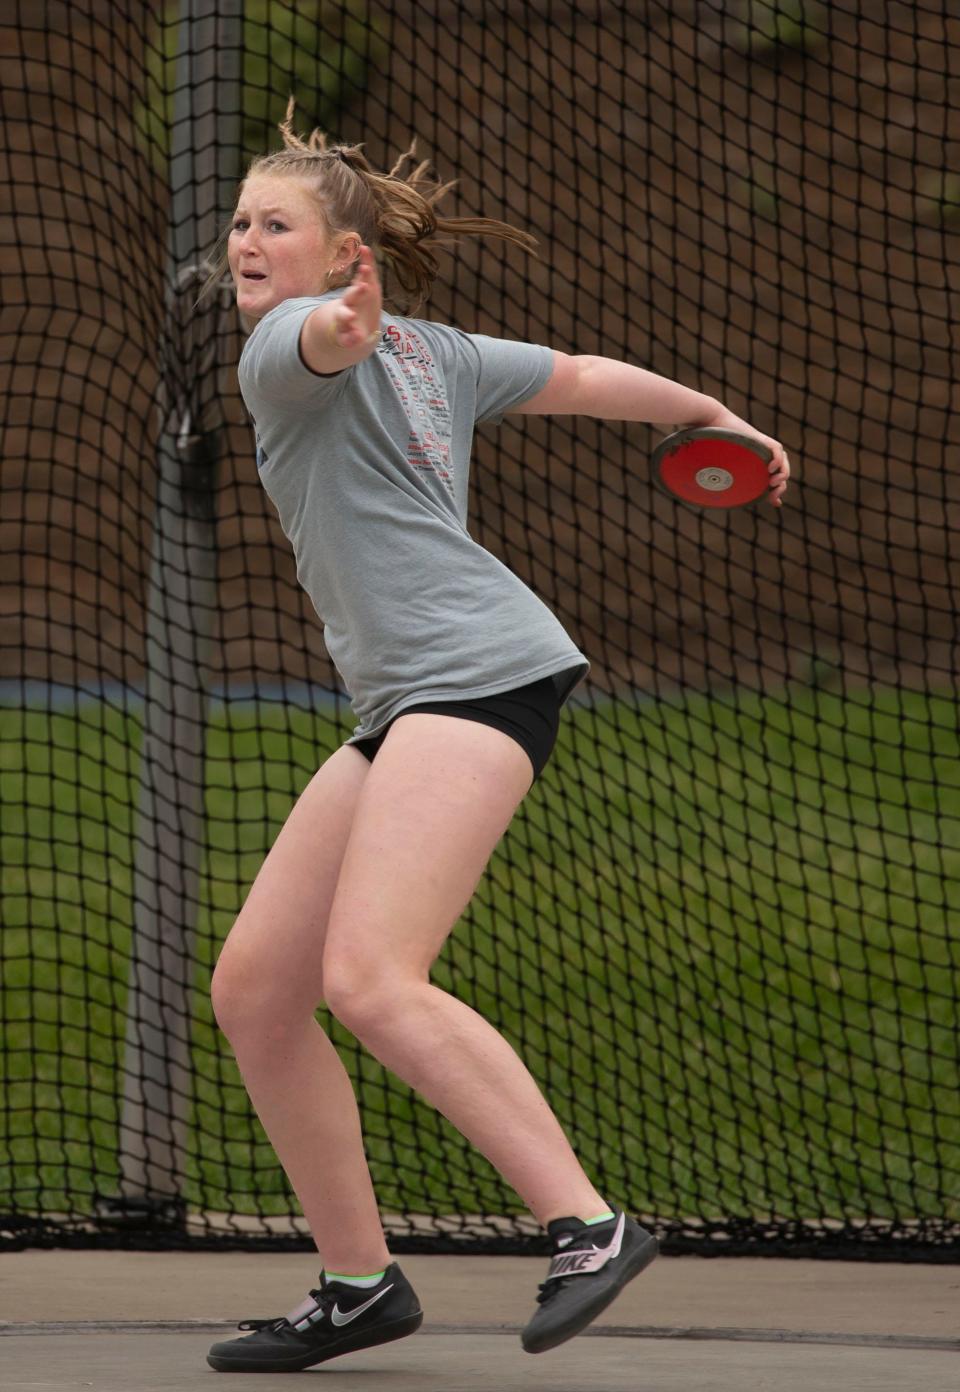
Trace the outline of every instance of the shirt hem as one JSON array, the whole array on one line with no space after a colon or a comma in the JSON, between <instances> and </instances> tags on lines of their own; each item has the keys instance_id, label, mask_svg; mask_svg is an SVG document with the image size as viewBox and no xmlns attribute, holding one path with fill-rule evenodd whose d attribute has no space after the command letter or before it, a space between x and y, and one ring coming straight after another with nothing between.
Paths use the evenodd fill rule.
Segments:
<instances>
[{"instance_id":1,"label":"shirt hem","mask_svg":"<svg viewBox=\"0 0 960 1392\"><path fill-rule=\"evenodd\" d=\"M581 656L578 661L565 661L559 664L556 659L533 670L481 686L453 692L436 688L427 688L402 699L385 717L360 735L355 730L345 742L351 744L374 738L394 719L412 706L427 702L468 700L500 694L520 686L527 685L541 678L580 668L584 669L582 674L568 691L566 700L589 670L589 660Z\"/></svg>"}]
</instances>

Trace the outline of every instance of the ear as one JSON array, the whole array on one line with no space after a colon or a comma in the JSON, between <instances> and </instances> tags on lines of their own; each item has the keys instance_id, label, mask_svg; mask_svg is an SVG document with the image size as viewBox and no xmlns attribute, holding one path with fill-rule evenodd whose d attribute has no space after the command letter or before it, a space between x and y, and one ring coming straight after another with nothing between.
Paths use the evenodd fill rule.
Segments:
<instances>
[{"instance_id":1,"label":"ear","mask_svg":"<svg viewBox=\"0 0 960 1392\"><path fill-rule=\"evenodd\" d=\"M343 260L345 270L352 269L358 258L362 243L358 233L350 232L343 237L338 247L337 254L337 260Z\"/></svg>"}]
</instances>

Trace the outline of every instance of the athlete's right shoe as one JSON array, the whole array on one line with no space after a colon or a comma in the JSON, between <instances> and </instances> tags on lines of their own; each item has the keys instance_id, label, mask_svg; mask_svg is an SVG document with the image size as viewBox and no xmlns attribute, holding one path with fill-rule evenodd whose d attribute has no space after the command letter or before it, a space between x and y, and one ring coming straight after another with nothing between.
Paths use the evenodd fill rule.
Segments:
<instances>
[{"instance_id":1,"label":"athlete's right shoe","mask_svg":"<svg viewBox=\"0 0 960 1392\"><path fill-rule=\"evenodd\" d=\"M617 1205L611 1204L613 1216L601 1224L587 1224L577 1217L553 1219L546 1229L553 1243L554 1253L546 1281L541 1284L537 1298L539 1307L522 1333L521 1342L526 1352L539 1353L552 1349L581 1331L612 1303L627 1283L646 1268L658 1254L658 1240Z\"/></svg>"},{"instance_id":2,"label":"athlete's right shoe","mask_svg":"<svg viewBox=\"0 0 960 1392\"><path fill-rule=\"evenodd\" d=\"M320 1272L320 1284L297 1308L284 1317L243 1321L238 1327L242 1330L256 1330L250 1337L216 1343L206 1357L210 1367L223 1372L281 1372L302 1370L340 1355L395 1340L417 1331L424 1317L413 1289L394 1261L386 1270L381 1282L375 1287L361 1288L326 1278L325 1272Z\"/></svg>"}]
</instances>

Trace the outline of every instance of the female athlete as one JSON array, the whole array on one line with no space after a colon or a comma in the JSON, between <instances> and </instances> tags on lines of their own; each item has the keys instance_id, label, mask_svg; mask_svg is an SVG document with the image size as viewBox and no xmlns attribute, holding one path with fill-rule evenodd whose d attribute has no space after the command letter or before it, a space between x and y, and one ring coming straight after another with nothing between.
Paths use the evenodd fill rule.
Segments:
<instances>
[{"instance_id":1,"label":"female athlete","mask_svg":"<svg viewBox=\"0 0 960 1392\"><path fill-rule=\"evenodd\" d=\"M388 1249L366 1160L355 1094L339 1055L314 1015L322 1002L380 1062L431 1103L492 1163L548 1233L554 1254L521 1343L529 1353L551 1349L587 1326L656 1255L657 1242L615 1200L597 1192L537 1085L514 1049L482 1016L429 981L433 964L524 797L550 757L563 704L590 665L540 598L466 531L467 480L474 427L510 414L582 414L606 419L729 427L757 437L772 449L770 499L779 507L790 470L783 448L703 394L624 362L489 337L385 311L378 260L415 302L422 302L437 269L430 245L463 234L497 237L529 249L534 240L502 222L444 217L436 206L447 190L426 178L426 166L377 174L358 146L331 146L319 131L302 141L293 131L290 100L280 150L254 160L241 187L225 254L248 336L239 363L239 385L255 427L259 474L295 552L298 575L324 624L325 643L351 697L359 724L312 778L268 853L219 957L211 988L216 1017L233 1049L251 1101L300 1202L323 1262L319 1286L285 1317L244 1322L250 1337L215 1344L207 1361L223 1371L292 1371L413 1332L423 1319L417 1298Z\"/></svg>"}]
</instances>

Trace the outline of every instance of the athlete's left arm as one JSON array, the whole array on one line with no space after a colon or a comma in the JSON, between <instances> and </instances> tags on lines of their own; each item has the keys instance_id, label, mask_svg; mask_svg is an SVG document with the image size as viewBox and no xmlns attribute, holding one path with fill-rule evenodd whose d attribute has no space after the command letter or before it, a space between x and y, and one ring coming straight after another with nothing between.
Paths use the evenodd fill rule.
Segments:
<instances>
[{"instance_id":1,"label":"athlete's left arm","mask_svg":"<svg viewBox=\"0 0 960 1392\"><path fill-rule=\"evenodd\" d=\"M511 409L511 413L542 414L581 414L611 420L650 422L684 422L685 426L711 425L724 410L719 402L669 379L617 360L589 355L569 355L553 349L554 363L551 378L537 394Z\"/></svg>"},{"instance_id":2,"label":"athlete's left arm","mask_svg":"<svg viewBox=\"0 0 960 1392\"><path fill-rule=\"evenodd\" d=\"M771 500L778 506L790 472L789 461L781 442L766 436L728 410L720 401L685 387L679 383L618 360L588 355L568 355L555 350L552 377L538 393L510 409L513 414L581 414L613 421L649 422L664 433L683 428L720 427L756 437L772 450L771 473L776 474Z\"/></svg>"}]
</instances>

